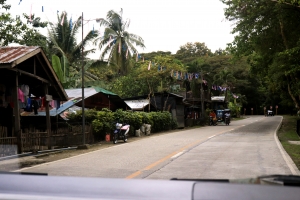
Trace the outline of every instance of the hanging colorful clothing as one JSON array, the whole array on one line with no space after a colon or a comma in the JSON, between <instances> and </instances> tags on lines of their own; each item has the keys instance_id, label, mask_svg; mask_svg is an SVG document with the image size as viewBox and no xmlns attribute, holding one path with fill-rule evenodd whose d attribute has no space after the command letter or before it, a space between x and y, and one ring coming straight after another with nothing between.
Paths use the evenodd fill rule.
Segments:
<instances>
[{"instance_id":1,"label":"hanging colorful clothing","mask_svg":"<svg viewBox=\"0 0 300 200\"><path fill-rule=\"evenodd\" d=\"M18 100L19 100L24 103L24 94L20 88L18 88Z\"/></svg>"}]
</instances>

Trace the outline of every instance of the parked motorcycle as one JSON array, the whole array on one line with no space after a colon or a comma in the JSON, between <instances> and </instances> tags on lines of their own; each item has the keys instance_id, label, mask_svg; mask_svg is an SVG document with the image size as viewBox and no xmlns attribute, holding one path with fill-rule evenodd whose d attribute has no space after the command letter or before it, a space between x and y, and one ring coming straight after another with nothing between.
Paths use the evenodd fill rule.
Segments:
<instances>
[{"instance_id":1,"label":"parked motorcycle","mask_svg":"<svg viewBox=\"0 0 300 200\"><path fill-rule=\"evenodd\" d=\"M116 129L114 130L113 137L113 142L115 145L118 141L119 140L124 140L122 141L127 142L128 133L130 129L130 125L125 123L126 124L116 123Z\"/></svg>"}]
</instances>

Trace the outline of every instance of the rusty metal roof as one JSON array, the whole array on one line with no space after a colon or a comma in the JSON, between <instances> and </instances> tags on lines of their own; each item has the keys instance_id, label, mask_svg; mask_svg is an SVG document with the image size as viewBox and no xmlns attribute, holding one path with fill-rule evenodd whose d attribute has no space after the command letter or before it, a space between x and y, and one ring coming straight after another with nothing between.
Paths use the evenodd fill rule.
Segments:
<instances>
[{"instance_id":1,"label":"rusty metal roof","mask_svg":"<svg viewBox=\"0 0 300 200\"><path fill-rule=\"evenodd\" d=\"M39 48L41 47L35 46L17 46L15 47L0 47L0 64L3 63L7 63L5 64L11 63L20 58L26 55Z\"/></svg>"}]
</instances>

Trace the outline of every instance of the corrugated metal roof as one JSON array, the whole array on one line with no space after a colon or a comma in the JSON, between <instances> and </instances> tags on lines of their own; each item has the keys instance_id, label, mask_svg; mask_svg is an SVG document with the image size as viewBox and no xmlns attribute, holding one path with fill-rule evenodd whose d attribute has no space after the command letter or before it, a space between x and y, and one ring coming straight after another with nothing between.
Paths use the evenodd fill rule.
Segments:
<instances>
[{"instance_id":1,"label":"corrugated metal roof","mask_svg":"<svg viewBox=\"0 0 300 200\"><path fill-rule=\"evenodd\" d=\"M118 95L114 93L99 87L94 87L96 91L106 94L111 95Z\"/></svg>"},{"instance_id":2,"label":"corrugated metal roof","mask_svg":"<svg viewBox=\"0 0 300 200\"><path fill-rule=\"evenodd\" d=\"M225 101L225 96L212 96L211 99L213 101Z\"/></svg>"},{"instance_id":3,"label":"corrugated metal roof","mask_svg":"<svg viewBox=\"0 0 300 200\"><path fill-rule=\"evenodd\" d=\"M0 64L3 63L11 63L18 59L22 57L39 48L38 46L18 46L16 47L0 47Z\"/></svg>"},{"instance_id":4,"label":"corrugated metal roof","mask_svg":"<svg viewBox=\"0 0 300 200\"><path fill-rule=\"evenodd\" d=\"M149 104L149 99L145 99L141 100L129 100L124 102L133 110L142 110L143 108Z\"/></svg>"},{"instance_id":5,"label":"corrugated metal roof","mask_svg":"<svg viewBox=\"0 0 300 200\"><path fill-rule=\"evenodd\" d=\"M68 97L71 98L81 98L82 96L82 90L81 88L78 88L74 89L65 89L65 93L66 92ZM98 93L94 88L84 88L84 97L87 98L94 95Z\"/></svg>"},{"instance_id":6,"label":"corrugated metal roof","mask_svg":"<svg viewBox=\"0 0 300 200\"><path fill-rule=\"evenodd\" d=\"M113 93L104 89L97 87L90 87L88 88L84 88L84 97L87 98L91 96L101 92L102 93L108 94L111 95L117 95ZM80 88L77 88L73 89L65 89L66 92L69 98L77 98L82 97L82 89Z\"/></svg>"}]
</instances>

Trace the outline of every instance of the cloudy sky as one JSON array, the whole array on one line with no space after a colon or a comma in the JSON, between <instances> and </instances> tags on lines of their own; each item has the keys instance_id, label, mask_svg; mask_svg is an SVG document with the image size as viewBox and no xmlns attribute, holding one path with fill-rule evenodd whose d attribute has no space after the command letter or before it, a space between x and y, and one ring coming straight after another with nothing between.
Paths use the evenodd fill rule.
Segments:
<instances>
[{"instance_id":1,"label":"cloudy sky","mask_svg":"<svg viewBox=\"0 0 300 200\"><path fill-rule=\"evenodd\" d=\"M232 27L231 22L225 20L224 15L224 11L225 5L222 4L220 0L105 0L21 0L7 0L7 4L12 6L10 11L13 15L20 15L24 12L28 14L33 13L45 20L53 22L57 22L56 13L66 11L73 19L79 17L83 13L85 20L92 20L84 26L84 32L94 29L99 30L103 33L103 28L102 30L93 18L104 18L109 10L119 11L122 7L124 19L130 19L130 23L129 32L139 35L145 40L146 49L140 49L140 53L156 51L170 51L175 54L180 46L190 42L204 42L213 52L219 48L225 49L227 43L233 42L233 35L230 34ZM99 57L99 52L98 52L91 57ZM42 13L42 6L44 11Z\"/></svg>"}]
</instances>

